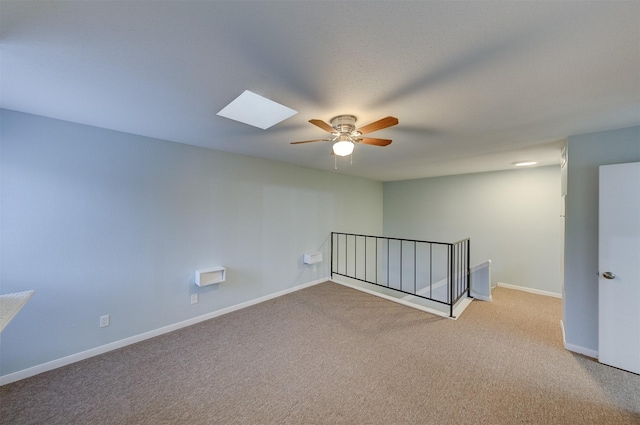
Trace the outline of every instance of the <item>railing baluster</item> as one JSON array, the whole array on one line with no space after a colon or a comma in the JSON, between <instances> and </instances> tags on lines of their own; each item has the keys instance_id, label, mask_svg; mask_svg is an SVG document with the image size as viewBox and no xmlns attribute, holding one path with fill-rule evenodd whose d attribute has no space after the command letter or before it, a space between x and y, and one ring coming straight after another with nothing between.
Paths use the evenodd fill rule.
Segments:
<instances>
[{"instance_id":1,"label":"railing baluster","mask_svg":"<svg viewBox=\"0 0 640 425\"><path fill-rule=\"evenodd\" d=\"M376 276L375 283L377 284L379 283L378 278L378 239L376 236L375 240L376 250L376 258L375 256L376 266Z\"/></svg>"},{"instance_id":2,"label":"railing baluster","mask_svg":"<svg viewBox=\"0 0 640 425\"><path fill-rule=\"evenodd\" d=\"M334 232L331 232L330 251L331 251L330 266L330 278L333 279L333 260L334 248L333 250L334 245L333 244Z\"/></svg>"},{"instance_id":3,"label":"railing baluster","mask_svg":"<svg viewBox=\"0 0 640 425\"><path fill-rule=\"evenodd\" d=\"M366 282L367 278L367 236L364 236L364 279Z\"/></svg>"},{"instance_id":4,"label":"railing baluster","mask_svg":"<svg viewBox=\"0 0 640 425\"><path fill-rule=\"evenodd\" d=\"M429 243L429 292L430 294L429 298L433 299L433 243Z\"/></svg>"},{"instance_id":5,"label":"railing baluster","mask_svg":"<svg viewBox=\"0 0 640 425\"><path fill-rule=\"evenodd\" d=\"M356 236L354 236L354 276L358 277L357 276L357 243L358 237Z\"/></svg>"},{"instance_id":6,"label":"railing baluster","mask_svg":"<svg viewBox=\"0 0 640 425\"><path fill-rule=\"evenodd\" d=\"M417 242L414 241L414 279L413 277L414 283L414 294L417 294Z\"/></svg>"},{"instance_id":7,"label":"railing baluster","mask_svg":"<svg viewBox=\"0 0 640 425\"><path fill-rule=\"evenodd\" d=\"M400 268L399 272L400 272L399 278L400 276L399 286L402 291L403 289L403 243L404 242L400 241L400 250L399 255L400 259L399 264Z\"/></svg>"},{"instance_id":8,"label":"railing baluster","mask_svg":"<svg viewBox=\"0 0 640 425\"><path fill-rule=\"evenodd\" d=\"M336 272L338 272L340 271L339 264L340 264L339 260L340 244L339 245L340 234L336 234ZM333 257L333 252L332 255Z\"/></svg>"},{"instance_id":9,"label":"railing baluster","mask_svg":"<svg viewBox=\"0 0 640 425\"><path fill-rule=\"evenodd\" d=\"M390 241L391 240L387 239L387 261L386 265L387 271L387 277L386 286L389 287L390 285Z\"/></svg>"},{"instance_id":10,"label":"railing baluster","mask_svg":"<svg viewBox=\"0 0 640 425\"><path fill-rule=\"evenodd\" d=\"M348 267L348 235L346 235L345 238L345 268L346 274L349 274Z\"/></svg>"}]
</instances>

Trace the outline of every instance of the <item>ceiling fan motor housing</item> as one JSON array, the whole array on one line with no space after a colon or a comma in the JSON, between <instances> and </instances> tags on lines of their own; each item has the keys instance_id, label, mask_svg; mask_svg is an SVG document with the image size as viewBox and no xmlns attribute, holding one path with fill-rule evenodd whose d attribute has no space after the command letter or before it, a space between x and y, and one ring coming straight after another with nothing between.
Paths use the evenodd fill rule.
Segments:
<instances>
[{"instance_id":1,"label":"ceiling fan motor housing","mask_svg":"<svg viewBox=\"0 0 640 425\"><path fill-rule=\"evenodd\" d=\"M355 123L357 119L354 115L339 115L330 120L331 126L338 132L342 134L346 133L351 135L355 130Z\"/></svg>"}]
</instances>

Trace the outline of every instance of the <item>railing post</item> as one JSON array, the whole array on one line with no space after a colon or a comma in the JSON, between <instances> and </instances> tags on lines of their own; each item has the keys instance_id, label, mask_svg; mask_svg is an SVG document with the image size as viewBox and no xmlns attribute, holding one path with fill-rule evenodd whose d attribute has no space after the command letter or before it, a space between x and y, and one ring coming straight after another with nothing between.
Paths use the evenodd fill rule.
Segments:
<instances>
[{"instance_id":1,"label":"railing post","mask_svg":"<svg viewBox=\"0 0 640 425\"><path fill-rule=\"evenodd\" d=\"M467 239L466 243L467 245L467 295L468 297L472 297L470 294L470 243L470 239Z\"/></svg>"},{"instance_id":2,"label":"railing post","mask_svg":"<svg viewBox=\"0 0 640 425\"><path fill-rule=\"evenodd\" d=\"M330 278L333 279L333 264L334 248L333 246L334 232L331 232L330 252L331 257L330 262Z\"/></svg>"},{"instance_id":3,"label":"railing post","mask_svg":"<svg viewBox=\"0 0 640 425\"><path fill-rule=\"evenodd\" d=\"M453 319L453 298L454 278L453 273L454 275L454 245L450 243L449 248L449 278L448 276L449 282L449 295L450 315Z\"/></svg>"}]
</instances>

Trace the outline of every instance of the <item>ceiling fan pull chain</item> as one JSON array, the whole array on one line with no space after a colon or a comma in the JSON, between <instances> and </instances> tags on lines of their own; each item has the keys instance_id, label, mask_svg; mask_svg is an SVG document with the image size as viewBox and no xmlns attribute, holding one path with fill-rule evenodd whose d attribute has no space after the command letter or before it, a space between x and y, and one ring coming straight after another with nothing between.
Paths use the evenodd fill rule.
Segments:
<instances>
[{"instance_id":1,"label":"ceiling fan pull chain","mask_svg":"<svg viewBox=\"0 0 640 425\"><path fill-rule=\"evenodd\" d=\"M333 169L337 170L338 169L337 164L337 155L334 155L334 166L335 168Z\"/></svg>"}]
</instances>

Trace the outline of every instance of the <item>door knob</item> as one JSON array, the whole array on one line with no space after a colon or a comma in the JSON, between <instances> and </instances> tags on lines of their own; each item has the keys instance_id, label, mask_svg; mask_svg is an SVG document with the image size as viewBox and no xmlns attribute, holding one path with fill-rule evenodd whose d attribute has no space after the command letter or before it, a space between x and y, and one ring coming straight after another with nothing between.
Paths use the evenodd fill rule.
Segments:
<instances>
[{"instance_id":1,"label":"door knob","mask_svg":"<svg viewBox=\"0 0 640 425\"><path fill-rule=\"evenodd\" d=\"M612 272L604 272L603 275L604 278L609 279L615 279L616 275Z\"/></svg>"}]
</instances>

